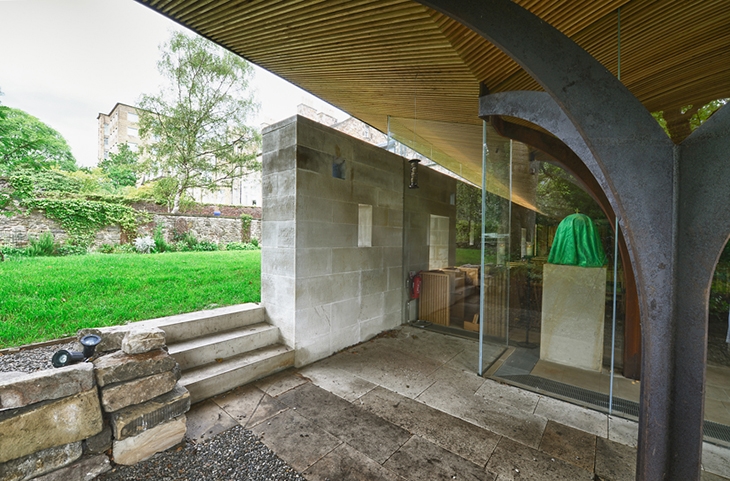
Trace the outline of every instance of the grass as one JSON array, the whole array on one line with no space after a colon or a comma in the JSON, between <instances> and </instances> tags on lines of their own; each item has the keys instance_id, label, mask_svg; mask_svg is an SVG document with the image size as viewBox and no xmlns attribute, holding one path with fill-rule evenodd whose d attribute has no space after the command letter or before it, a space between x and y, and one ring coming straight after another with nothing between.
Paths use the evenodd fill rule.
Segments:
<instances>
[{"instance_id":1,"label":"grass","mask_svg":"<svg viewBox=\"0 0 730 481\"><path fill-rule=\"evenodd\" d=\"M456 248L456 265L458 266L466 264L474 264L479 265L481 262L481 249Z\"/></svg>"},{"instance_id":2,"label":"grass","mask_svg":"<svg viewBox=\"0 0 730 481\"><path fill-rule=\"evenodd\" d=\"M105 326L234 304L260 301L260 251L218 251L214 252L185 252L150 255L129 254L31 258L16 258L0 263L0 348L19 345L73 335L81 328Z\"/></svg>"}]
</instances>

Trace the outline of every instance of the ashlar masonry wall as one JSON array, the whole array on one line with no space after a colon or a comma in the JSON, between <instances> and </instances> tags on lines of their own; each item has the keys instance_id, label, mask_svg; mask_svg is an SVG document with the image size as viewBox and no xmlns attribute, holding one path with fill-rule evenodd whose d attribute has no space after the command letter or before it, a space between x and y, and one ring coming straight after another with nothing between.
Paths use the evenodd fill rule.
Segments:
<instances>
[{"instance_id":1,"label":"ashlar masonry wall","mask_svg":"<svg viewBox=\"0 0 730 481\"><path fill-rule=\"evenodd\" d=\"M406 296L403 263L403 239L404 199L409 168L405 159L305 118L293 117L264 129L263 140L262 302L265 306L269 322L279 327L286 342L295 348L297 366L307 364L402 324ZM431 194L425 189L415 195L417 205L431 205L417 200L419 196L428 198ZM419 250L428 256L428 248Z\"/></svg>"}]
</instances>

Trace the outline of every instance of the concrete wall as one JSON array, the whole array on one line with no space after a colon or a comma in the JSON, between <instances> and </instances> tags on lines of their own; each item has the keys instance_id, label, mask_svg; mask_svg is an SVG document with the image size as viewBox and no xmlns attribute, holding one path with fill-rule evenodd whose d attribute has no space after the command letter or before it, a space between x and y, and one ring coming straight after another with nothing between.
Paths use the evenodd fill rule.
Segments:
<instances>
[{"instance_id":1,"label":"concrete wall","mask_svg":"<svg viewBox=\"0 0 730 481\"><path fill-rule=\"evenodd\" d=\"M300 366L325 357L343 348L361 342L402 323L406 274L403 269L404 199L406 188L406 162L403 158L302 117L295 117L265 128L263 140L262 301L266 308L268 320L279 327L286 342L296 349L296 364ZM455 209L442 209L444 176L434 172L424 175L434 190L422 189L408 195L415 209L425 210L415 217L428 219L430 214L450 215L455 245ZM372 206L372 234L370 246L358 248L358 229L360 205ZM343 164L343 178L333 177L333 164ZM419 263L428 263L428 246L423 253L419 249ZM419 240L426 244L426 229Z\"/></svg>"}]
</instances>

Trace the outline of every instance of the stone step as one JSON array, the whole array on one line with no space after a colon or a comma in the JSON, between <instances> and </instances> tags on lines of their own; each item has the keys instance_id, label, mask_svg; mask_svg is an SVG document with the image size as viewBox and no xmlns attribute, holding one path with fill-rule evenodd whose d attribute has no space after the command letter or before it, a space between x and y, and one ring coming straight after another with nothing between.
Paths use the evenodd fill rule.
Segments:
<instances>
[{"instance_id":1,"label":"stone step","mask_svg":"<svg viewBox=\"0 0 730 481\"><path fill-rule=\"evenodd\" d=\"M165 332L167 345L171 345L179 342L202 337L219 332L228 331L250 325L265 322L264 307L254 303L248 303L176 315L143 321L139 324L149 325L160 328Z\"/></svg>"},{"instance_id":2,"label":"stone step","mask_svg":"<svg viewBox=\"0 0 730 481\"><path fill-rule=\"evenodd\" d=\"M264 323L259 323L232 330L211 334L206 336L168 345L168 352L178 363L183 371L231 357L274 344L279 341L279 331L277 327Z\"/></svg>"},{"instance_id":3,"label":"stone step","mask_svg":"<svg viewBox=\"0 0 730 481\"><path fill-rule=\"evenodd\" d=\"M195 403L290 367L294 365L294 351L281 344L276 344L223 360L219 362L214 362L182 372L180 383L189 390L191 397L191 402Z\"/></svg>"}]
</instances>

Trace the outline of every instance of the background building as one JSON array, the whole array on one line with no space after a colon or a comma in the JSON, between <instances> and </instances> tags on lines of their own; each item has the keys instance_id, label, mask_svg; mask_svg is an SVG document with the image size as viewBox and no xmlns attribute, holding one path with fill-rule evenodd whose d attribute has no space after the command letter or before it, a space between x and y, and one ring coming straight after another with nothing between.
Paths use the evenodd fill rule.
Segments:
<instances>
[{"instance_id":1,"label":"background building","mask_svg":"<svg viewBox=\"0 0 730 481\"><path fill-rule=\"evenodd\" d=\"M97 158L99 162L107 158L109 154L117 152L121 144L127 143L132 151L136 152L143 142L139 136L138 113L136 108L122 103L117 103L108 114L99 113L97 117L98 123L98 153Z\"/></svg>"}]
</instances>

